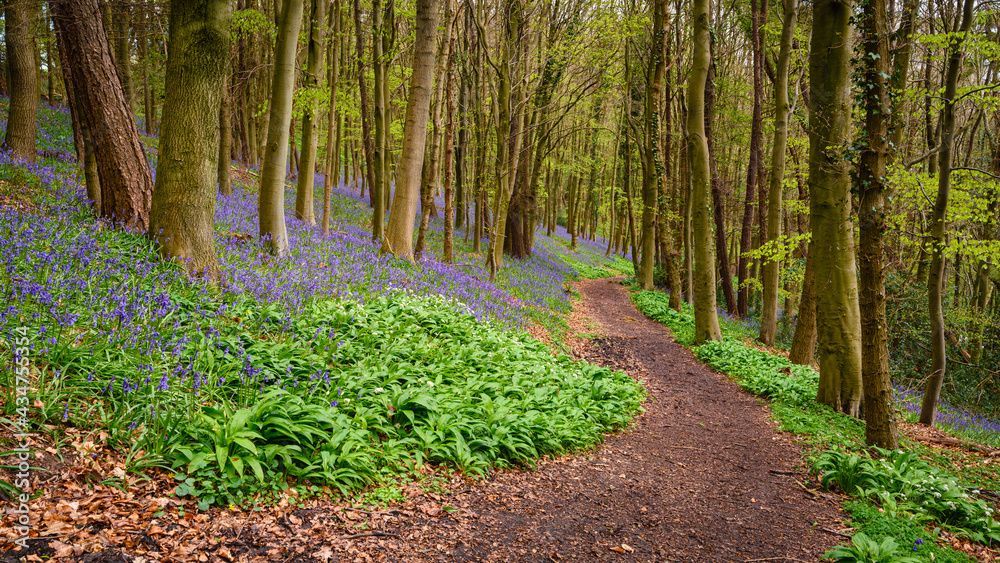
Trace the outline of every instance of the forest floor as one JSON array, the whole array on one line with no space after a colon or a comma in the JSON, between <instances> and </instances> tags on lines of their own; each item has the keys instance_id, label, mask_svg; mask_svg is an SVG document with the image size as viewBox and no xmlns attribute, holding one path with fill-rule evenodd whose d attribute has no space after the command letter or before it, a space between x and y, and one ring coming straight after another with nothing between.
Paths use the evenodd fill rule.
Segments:
<instances>
[{"instance_id":1,"label":"forest floor","mask_svg":"<svg viewBox=\"0 0 1000 563\"><path fill-rule=\"evenodd\" d=\"M581 296L570 318L571 331L587 337L573 340L574 353L591 361L622 369L643 382L650 394L644 411L629 430L608 436L604 444L589 452L539 462L536 470L500 471L476 482L458 475L407 484L404 501L361 510L356 505L311 501L294 506L284 503L255 512L215 509L205 512L174 510L181 502L169 497L167 480L154 479L147 487L123 496L112 490L72 501L52 497L47 515L48 532L28 550L27 561L54 559L89 562L216 561L605 561L814 561L835 545L842 542L838 497L820 491L799 466L801 450L790 435L777 431L765 404L697 361L688 350L673 342L668 329L640 314L630 302L626 288L615 280L597 279L577 283ZM27 554L7 552L0 561L16 561Z\"/></svg>"}]
</instances>

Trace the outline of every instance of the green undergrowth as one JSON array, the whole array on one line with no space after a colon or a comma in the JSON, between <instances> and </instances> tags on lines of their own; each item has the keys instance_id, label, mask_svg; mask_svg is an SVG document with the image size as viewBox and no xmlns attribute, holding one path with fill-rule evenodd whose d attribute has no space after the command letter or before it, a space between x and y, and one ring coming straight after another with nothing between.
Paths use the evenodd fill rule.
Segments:
<instances>
[{"instance_id":1,"label":"green undergrowth","mask_svg":"<svg viewBox=\"0 0 1000 563\"><path fill-rule=\"evenodd\" d=\"M156 263L155 249L142 237L104 229L97 234L104 249L119 249L123 261L154 264L128 280L111 275L92 279L85 295L107 295L112 287L126 285L160 296L147 310L119 303L108 327L95 321L69 331L56 318L40 317L31 323L44 325L45 340L38 339L32 350L32 428L52 431L58 445L64 427L103 433L105 445L125 456L127 468L135 473L162 468L176 478L176 496L197 500L201 510L216 505L254 506L272 502L291 486L302 496L353 494L431 470L457 470L474 477L498 468L534 465L537 459L589 448L601 442L606 433L629 425L645 397L643 388L626 374L556 354L533 337L477 318L463 304L438 296L419 296L400 291L361 303L333 298L311 300L292 315L283 306L171 276L176 265ZM12 370L0 370L2 420L9 425L17 413L11 391L17 387ZM0 366L13 363L12 349L0 343ZM91 314L82 302L64 305L74 314ZM163 316L149 313L168 301L177 305Z\"/></svg>"},{"instance_id":2,"label":"green undergrowth","mask_svg":"<svg viewBox=\"0 0 1000 563\"><path fill-rule=\"evenodd\" d=\"M268 320L278 313L273 307L252 303L228 309L242 324L212 327L219 333L211 340L192 335L198 355L191 358L207 377L194 389L181 385L163 392L150 387L127 394L113 393L107 399L131 410L140 402L163 414L140 429L151 453L159 453L179 475L179 495L199 498L203 508L218 503L244 504L291 482L334 489L346 494L398 474L417 471L426 463L453 466L469 474L483 474L491 468L533 464L537 458L587 448L602 441L603 433L627 425L645 397L642 388L625 374L552 354L545 345L525 335L498 330L444 300L399 294L365 303L320 300L299 315L282 331L268 330ZM129 358L111 358L107 352L95 364L81 357L65 358L70 378L92 372L111 374L128 369ZM248 353L241 358L228 353L238 339ZM242 381L243 374L256 372L278 375Z\"/></svg>"},{"instance_id":3,"label":"green undergrowth","mask_svg":"<svg viewBox=\"0 0 1000 563\"><path fill-rule=\"evenodd\" d=\"M634 291L631 298L641 312L670 328L676 341L691 348L700 361L731 377L747 391L770 400L770 407L782 430L798 435L808 446L803 460L824 484L850 496L843 506L860 532L854 543L829 556L836 561L881 561L902 563L908 560L963 562L970 560L963 554L934 541L940 529L993 547L1000 544L1000 526L992 515L992 510L973 487L996 488L998 484L992 471L967 463L969 470L950 452L939 454L917 443L906 443L907 452L872 452L864 446L864 422L842 414L816 402L819 373L810 367L793 365L786 358L749 346L750 331L737 320L720 315L723 340L693 347L694 327L693 313L686 303L680 313L669 307L669 295L655 291ZM894 538L898 548L883 539Z\"/></svg>"}]
</instances>

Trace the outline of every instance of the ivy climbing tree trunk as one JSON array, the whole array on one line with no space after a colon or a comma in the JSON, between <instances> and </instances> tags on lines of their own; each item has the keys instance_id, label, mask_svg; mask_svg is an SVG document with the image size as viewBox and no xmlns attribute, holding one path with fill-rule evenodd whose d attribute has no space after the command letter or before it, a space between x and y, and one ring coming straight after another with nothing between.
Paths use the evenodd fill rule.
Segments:
<instances>
[{"instance_id":1,"label":"ivy climbing tree trunk","mask_svg":"<svg viewBox=\"0 0 1000 563\"><path fill-rule=\"evenodd\" d=\"M810 66L809 166L810 212L816 305L820 375L818 401L851 416L859 416L862 402L860 323L851 202L851 183L847 162L835 148L850 143L849 131L851 107L850 84L851 30L852 0L815 0L813 7L813 22L826 22L812 27Z\"/></svg>"},{"instance_id":2,"label":"ivy climbing tree trunk","mask_svg":"<svg viewBox=\"0 0 1000 563\"><path fill-rule=\"evenodd\" d=\"M225 83L230 49L230 26L232 14L229 0L171 0L169 36L165 83L165 98L161 128L159 163L150 216L149 236L157 241L162 258L180 260L192 274L214 276L218 269L214 233L215 209L220 137L218 122Z\"/></svg>"},{"instance_id":3,"label":"ivy climbing tree trunk","mask_svg":"<svg viewBox=\"0 0 1000 563\"><path fill-rule=\"evenodd\" d=\"M860 238L857 256L860 269L860 299L863 392L865 399L866 441L868 445L892 450L898 447L898 431L894 414L893 390L890 377L887 344L884 237L886 230L885 186L890 102L887 81L889 41L886 0L863 0L861 26L865 56L860 60L863 102L865 109L865 144L861 149L858 171L858 217Z\"/></svg>"},{"instance_id":4,"label":"ivy climbing tree trunk","mask_svg":"<svg viewBox=\"0 0 1000 563\"><path fill-rule=\"evenodd\" d=\"M665 71L664 53L665 49L668 0L655 0L652 4L653 18L646 76L647 80L645 92L643 120L641 127L643 143L641 150L641 159L643 170L640 268L637 274L638 282L644 290L653 289L653 275L655 252L655 225L657 206L657 184L662 172L662 165L659 152L660 139L659 107Z\"/></svg>"},{"instance_id":5,"label":"ivy climbing tree trunk","mask_svg":"<svg viewBox=\"0 0 1000 563\"><path fill-rule=\"evenodd\" d=\"M713 246L710 199L710 161L704 123L704 102L705 88L710 62L710 29L709 0L693 0L693 56L688 89L689 110L687 127L692 189L692 212L694 247L694 277L695 343L711 340L721 340L721 332L717 314L716 295L715 262Z\"/></svg>"}]
</instances>

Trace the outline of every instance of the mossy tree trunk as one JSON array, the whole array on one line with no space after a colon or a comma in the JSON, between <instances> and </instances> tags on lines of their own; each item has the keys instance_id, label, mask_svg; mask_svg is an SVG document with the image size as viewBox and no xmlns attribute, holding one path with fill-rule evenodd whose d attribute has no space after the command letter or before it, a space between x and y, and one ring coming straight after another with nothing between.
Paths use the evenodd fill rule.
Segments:
<instances>
[{"instance_id":1,"label":"mossy tree trunk","mask_svg":"<svg viewBox=\"0 0 1000 563\"><path fill-rule=\"evenodd\" d=\"M788 88L789 70L792 51L792 44L797 20L798 0L784 0L784 17L775 75L775 101L774 138L772 148L770 181L768 191L767 218L767 241L778 241L782 215L783 185L788 133L788 122L790 111ZM759 340L770 347L774 345L776 335L779 274L779 261L775 259L765 260L763 271L763 301L761 325Z\"/></svg>"},{"instance_id":2,"label":"mossy tree trunk","mask_svg":"<svg viewBox=\"0 0 1000 563\"><path fill-rule=\"evenodd\" d=\"M643 119L641 130L643 142L641 149L641 161L643 170L640 266L637 274L638 282L644 290L653 289L653 276L656 240L655 235L655 227L657 207L657 186L662 173L660 149L660 131L659 108L666 65L664 59L667 28L667 0L655 0L651 6L653 12L650 45L646 74L646 82Z\"/></svg>"},{"instance_id":3,"label":"mossy tree trunk","mask_svg":"<svg viewBox=\"0 0 1000 563\"><path fill-rule=\"evenodd\" d=\"M9 107L7 129L3 142L3 148L33 164L36 160L36 118L38 103L38 70L35 58L35 36L37 32L38 16L34 3L30 0L4 0L5 35L7 66L9 72L11 97Z\"/></svg>"},{"instance_id":4,"label":"mossy tree trunk","mask_svg":"<svg viewBox=\"0 0 1000 563\"><path fill-rule=\"evenodd\" d=\"M860 241L857 255L860 269L860 299L863 392L865 399L866 441L868 445L892 450L898 448L899 440L894 411L887 345L884 238L886 230L885 183L887 154L889 149L888 130L890 104L888 87L889 53L888 13L885 0L863 0L861 23L863 50L867 55L860 60L863 102L865 110L865 144L861 149L857 178L859 195L858 214Z\"/></svg>"},{"instance_id":5,"label":"mossy tree trunk","mask_svg":"<svg viewBox=\"0 0 1000 563\"><path fill-rule=\"evenodd\" d=\"M836 148L850 143L849 131L851 107L850 78L852 0L815 0L812 20L826 25L813 25L809 65L810 82L809 157L810 214L816 304L820 377L817 401L852 416L859 416L862 403L860 321L851 202L851 182L847 162Z\"/></svg>"},{"instance_id":6,"label":"mossy tree trunk","mask_svg":"<svg viewBox=\"0 0 1000 563\"><path fill-rule=\"evenodd\" d=\"M220 132L218 123L230 51L230 27L232 14L229 0L172 0L170 6L169 38L165 82L165 98L161 128L158 169L150 218L149 236L159 243L161 256L183 262L190 273L211 276L217 274L218 266L215 248L214 227Z\"/></svg>"},{"instance_id":7,"label":"mossy tree trunk","mask_svg":"<svg viewBox=\"0 0 1000 563\"><path fill-rule=\"evenodd\" d=\"M710 159L704 124L704 99L706 82L711 61L710 50L710 29L709 0L693 0L693 57L689 80L688 94L689 106L687 128L692 190L692 213L694 248L694 279L695 343L711 340L721 340L721 332L717 314L715 267L710 199Z\"/></svg>"}]
</instances>

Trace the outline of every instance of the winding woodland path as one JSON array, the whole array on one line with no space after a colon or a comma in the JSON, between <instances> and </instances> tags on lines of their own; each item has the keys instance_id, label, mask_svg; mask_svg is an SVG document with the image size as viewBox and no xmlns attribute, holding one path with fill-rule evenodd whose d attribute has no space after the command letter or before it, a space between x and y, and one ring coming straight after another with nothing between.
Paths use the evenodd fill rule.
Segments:
<instances>
[{"instance_id":1,"label":"winding woodland path","mask_svg":"<svg viewBox=\"0 0 1000 563\"><path fill-rule=\"evenodd\" d=\"M590 280L578 284L582 297L577 309L592 320L599 335L586 354L590 360L624 369L644 382L651 396L634 429L608 437L606 443L590 454L544 464L535 472L500 475L493 483L472 489L465 500L474 517L470 538L456 548L453 559L528 561L576 560L693 561L813 561L843 539L817 529L832 528L840 513L831 499L809 495L795 481L799 450L786 435L775 431L766 406L696 360L688 350L673 342L666 328L640 314L631 303L626 290L617 280Z\"/></svg>"}]
</instances>

